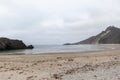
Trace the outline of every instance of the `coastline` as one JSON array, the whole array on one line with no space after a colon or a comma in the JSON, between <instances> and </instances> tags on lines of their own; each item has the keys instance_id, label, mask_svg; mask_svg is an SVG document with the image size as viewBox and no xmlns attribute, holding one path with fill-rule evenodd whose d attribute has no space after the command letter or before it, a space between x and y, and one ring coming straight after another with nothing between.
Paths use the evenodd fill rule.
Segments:
<instances>
[{"instance_id":1,"label":"coastline","mask_svg":"<svg viewBox=\"0 0 120 80\"><path fill-rule=\"evenodd\" d=\"M119 51L119 49L107 49L109 50L105 49L107 50L100 50L86 51L73 51L65 52L67 51L63 52L65 51L59 52L44 52L40 53L42 52L38 53L34 53L36 54L31 53L25 54L27 53L24 53L20 52L22 53L18 53L6 52L8 53L4 52L0 52L0 55L14 55L12 56L17 55L57 55L62 54L60 55L67 54L85 54L90 53L94 53L98 52L96 53L102 52L115 51Z\"/></svg>"},{"instance_id":2,"label":"coastline","mask_svg":"<svg viewBox=\"0 0 120 80\"><path fill-rule=\"evenodd\" d=\"M118 44L101 44L97 45L99 44L92 45L88 45L84 44L85 45L81 45L69 46L55 45L46 45L42 46L44 45L39 45L38 47L38 45L34 47L36 48L32 49L25 49L11 50L6 50L0 51L0 56L1 54L4 55L4 54L7 55L30 55L34 54L32 55L41 54L54 54L65 53L63 54L68 53L81 53L96 52L100 51L115 50L120 49L120 45Z\"/></svg>"},{"instance_id":3,"label":"coastline","mask_svg":"<svg viewBox=\"0 0 120 80\"><path fill-rule=\"evenodd\" d=\"M120 75L120 50L118 49L114 50L97 51L91 52L69 52L62 54L64 53L49 53L45 54L27 55L0 55L0 78L3 80L99 80L103 79L108 80L119 80L120 78L119 73Z\"/></svg>"}]
</instances>

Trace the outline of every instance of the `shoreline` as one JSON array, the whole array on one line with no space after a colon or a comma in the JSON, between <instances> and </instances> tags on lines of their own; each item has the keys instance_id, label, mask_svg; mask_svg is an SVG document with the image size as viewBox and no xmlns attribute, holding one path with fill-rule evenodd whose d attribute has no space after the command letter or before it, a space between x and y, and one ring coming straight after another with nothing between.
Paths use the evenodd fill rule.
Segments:
<instances>
[{"instance_id":1,"label":"shoreline","mask_svg":"<svg viewBox=\"0 0 120 80\"><path fill-rule=\"evenodd\" d=\"M47 50L45 49L43 50L39 48L36 48L32 50L26 49L12 50L8 50L2 51L1 50L0 55L2 54L3 56L3 54L8 55L29 55L44 54L50 54L65 53L82 53L93 52L104 51L111 50L115 50L120 49L120 44L98 44L100 45L97 44L93 45L87 45L87 48L89 46L90 47L94 47L90 49L89 48L81 50L83 49L81 48L75 47L75 50L71 49L69 51L69 47L67 51L67 49L64 50L64 48L62 49L61 47L59 51L59 49L57 50L58 49L55 50L51 48L52 49ZM80 45L76 45L74 46L78 46ZM61 46L57 46L58 48ZM50 48L50 47L51 46L47 47ZM84 48L86 48L85 45ZM97 45L98 48L96 48Z\"/></svg>"},{"instance_id":2,"label":"shoreline","mask_svg":"<svg viewBox=\"0 0 120 80\"><path fill-rule=\"evenodd\" d=\"M57 55L62 54L60 55L65 54L82 54L95 53L103 52L114 51L120 51L119 49L111 49L107 50L102 50L88 51L78 51L74 52L76 51L71 52L73 51L69 52L52 52L38 53L34 53L36 54L30 53L29 54L23 53L15 53L9 52L11 53L7 53L3 52L5 53L0 53L0 55Z\"/></svg>"}]
</instances>

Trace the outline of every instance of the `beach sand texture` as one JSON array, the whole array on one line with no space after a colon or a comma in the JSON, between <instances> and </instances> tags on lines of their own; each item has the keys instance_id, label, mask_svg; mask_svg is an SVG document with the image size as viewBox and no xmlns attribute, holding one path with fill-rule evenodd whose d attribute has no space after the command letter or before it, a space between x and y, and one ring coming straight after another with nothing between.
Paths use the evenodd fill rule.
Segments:
<instances>
[{"instance_id":1,"label":"beach sand texture","mask_svg":"<svg viewBox=\"0 0 120 80\"><path fill-rule=\"evenodd\" d=\"M80 52L72 53L64 53L50 54L32 55L0 55L0 80L120 80L120 50L112 50L110 51L102 51L94 52L78 53Z\"/></svg>"}]
</instances>

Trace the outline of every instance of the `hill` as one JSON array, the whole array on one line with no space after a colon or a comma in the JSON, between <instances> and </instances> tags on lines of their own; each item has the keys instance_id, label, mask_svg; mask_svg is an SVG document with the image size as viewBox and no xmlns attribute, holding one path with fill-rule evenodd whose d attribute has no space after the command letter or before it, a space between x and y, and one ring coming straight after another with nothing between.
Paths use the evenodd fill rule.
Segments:
<instances>
[{"instance_id":1,"label":"hill","mask_svg":"<svg viewBox=\"0 0 120 80\"><path fill-rule=\"evenodd\" d=\"M114 26L110 26L108 27L107 27L105 31L103 31L95 36L93 36L89 38L82 41L81 41L74 43L67 43L63 45L73 45L86 44L120 44L120 28L118 28Z\"/></svg>"}]
</instances>

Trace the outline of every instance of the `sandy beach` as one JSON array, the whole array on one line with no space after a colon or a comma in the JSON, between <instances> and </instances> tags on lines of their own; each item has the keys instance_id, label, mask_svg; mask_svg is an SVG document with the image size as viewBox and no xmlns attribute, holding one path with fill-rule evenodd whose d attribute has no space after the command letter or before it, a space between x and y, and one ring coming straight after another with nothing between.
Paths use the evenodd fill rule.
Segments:
<instances>
[{"instance_id":1,"label":"sandy beach","mask_svg":"<svg viewBox=\"0 0 120 80\"><path fill-rule=\"evenodd\" d=\"M111 50L109 51L103 51L89 52L79 53L81 52L69 53L64 53L50 54L32 55L0 55L0 80L120 80L120 50Z\"/></svg>"}]
</instances>

